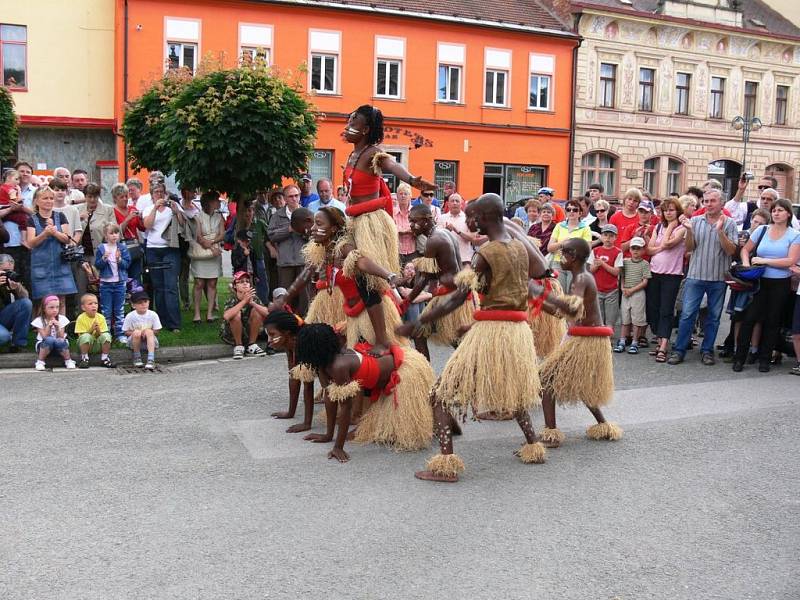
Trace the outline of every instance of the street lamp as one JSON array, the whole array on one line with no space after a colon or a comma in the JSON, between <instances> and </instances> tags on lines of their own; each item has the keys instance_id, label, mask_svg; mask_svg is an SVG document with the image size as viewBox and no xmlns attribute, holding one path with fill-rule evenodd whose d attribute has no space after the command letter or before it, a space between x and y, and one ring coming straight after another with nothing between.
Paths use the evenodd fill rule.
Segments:
<instances>
[{"instance_id":1,"label":"street lamp","mask_svg":"<svg viewBox=\"0 0 800 600\"><path fill-rule=\"evenodd\" d=\"M730 122L733 129L742 132L743 149L742 172L743 176L746 171L746 157L747 145L752 131L757 131L762 127L762 123L760 119L756 117L748 117L737 116Z\"/></svg>"}]
</instances>

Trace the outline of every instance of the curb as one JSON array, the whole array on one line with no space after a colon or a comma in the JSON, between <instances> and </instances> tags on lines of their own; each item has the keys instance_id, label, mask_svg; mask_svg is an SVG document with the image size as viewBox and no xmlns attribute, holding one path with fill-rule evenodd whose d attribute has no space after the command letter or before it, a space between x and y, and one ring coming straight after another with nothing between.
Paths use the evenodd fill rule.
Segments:
<instances>
[{"instance_id":1,"label":"curb","mask_svg":"<svg viewBox=\"0 0 800 600\"><path fill-rule=\"evenodd\" d=\"M163 364L218 359L232 356L233 347L225 344L214 344L216 345L182 347L178 346L161 348L156 351L156 363ZM0 354L0 372L4 369L16 369L33 368L36 358L36 354L32 352L14 354ZM113 362L118 365L132 365L132 352L127 349L118 348L111 350L109 354ZM63 360L58 356L48 356L46 366L50 368L63 366ZM91 354L90 359L91 366L102 366L99 354ZM71 350L72 358L76 360L76 354Z\"/></svg>"}]
</instances>

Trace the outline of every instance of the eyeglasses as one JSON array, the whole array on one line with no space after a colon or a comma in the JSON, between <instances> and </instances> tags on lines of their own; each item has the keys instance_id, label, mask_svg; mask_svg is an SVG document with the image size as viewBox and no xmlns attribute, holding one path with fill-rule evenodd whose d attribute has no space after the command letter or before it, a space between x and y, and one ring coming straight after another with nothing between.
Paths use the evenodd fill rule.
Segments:
<instances>
[{"instance_id":1,"label":"eyeglasses","mask_svg":"<svg viewBox=\"0 0 800 600\"><path fill-rule=\"evenodd\" d=\"M769 189L770 186L764 185L758 185L757 188L758 190L762 190Z\"/></svg>"},{"instance_id":2,"label":"eyeglasses","mask_svg":"<svg viewBox=\"0 0 800 600\"><path fill-rule=\"evenodd\" d=\"M574 212L576 213L580 212L580 209L573 207L568 207L570 208L566 208L565 211L566 213L570 213Z\"/></svg>"},{"instance_id":3,"label":"eyeglasses","mask_svg":"<svg viewBox=\"0 0 800 600\"><path fill-rule=\"evenodd\" d=\"M435 195L431 192L426 192L422 194L425 197L432 197Z\"/></svg>"},{"instance_id":4,"label":"eyeglasses","mask_svg":"<svg viewBox=\"0 0 800 600\"><path fill-rule=\"evenodd\" d=\"M601 208L597 208L596 211L598 213L602 212L606 212L606 209Z\"/></svg>"}]
</instances>

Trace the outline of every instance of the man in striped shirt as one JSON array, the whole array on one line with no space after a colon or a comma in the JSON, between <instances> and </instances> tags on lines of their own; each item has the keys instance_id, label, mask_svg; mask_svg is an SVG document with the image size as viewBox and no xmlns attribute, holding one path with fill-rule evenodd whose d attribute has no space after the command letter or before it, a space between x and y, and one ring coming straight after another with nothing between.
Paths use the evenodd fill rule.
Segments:
<instances>
[{"instance_id":1,"label":"man in striped shirt","mask_svg":"<svg viewBox=\"0 0 800 600\"><path fill-rule=\"evenodd\" d=\"M707 296L708 314L705 321L703 343L701 349L702 362L705 366L715 364L713 351L726 291L725 277L731 265L731 258L738 248L736 221L722 213L724 201L721 190L711 188L704 193L705 214L688 218L682 215L679 220L686 229L686 250L692 253L684 286L683 308L681 314L677 339L668 363L672 365L680 364L683 360L690 341L691 332L698 313L703 296Z\"/></svg>"}]
</instances>

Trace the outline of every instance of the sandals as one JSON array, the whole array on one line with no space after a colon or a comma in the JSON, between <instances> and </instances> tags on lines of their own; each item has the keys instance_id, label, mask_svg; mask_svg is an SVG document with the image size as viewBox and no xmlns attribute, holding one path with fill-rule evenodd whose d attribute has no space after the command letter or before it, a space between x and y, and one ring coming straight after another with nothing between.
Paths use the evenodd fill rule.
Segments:
<instances>
[{"instance_id":1,"label":"sandals","mask_svg":"<svg viewBox=\"0 0 800 600\"><path fill-rule=\"evenodd\" d=\"M665 350L657 350L655 354L655 362L660 363L665 363L667 360L667 354Z\"/></svg>"}]
</instances>

